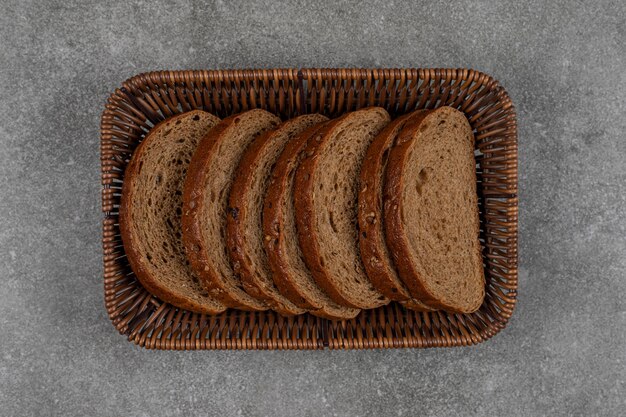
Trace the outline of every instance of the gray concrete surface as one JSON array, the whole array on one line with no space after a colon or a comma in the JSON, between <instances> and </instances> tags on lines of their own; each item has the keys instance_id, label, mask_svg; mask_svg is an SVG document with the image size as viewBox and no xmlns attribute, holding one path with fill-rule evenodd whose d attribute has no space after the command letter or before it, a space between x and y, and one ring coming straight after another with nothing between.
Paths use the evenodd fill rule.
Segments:
<instances>
[{"instance_id":1,"label":"gray concrete surface","mask_svg":"<svg viewBox=\"0 0 626 417\"><path fill-rule=\"evenodd\" d=\"M106 3L98 1L0 1L0 416L32 416L349 415L522 415L624 416L626 392L626 2L515 1L486 2L308 2L292 6L272 2L217 2L210 5L172 1ZM373 66L472 67L492 74L508 89L518 109L520 129L520 304L507 330L485 344L466 349L347 352L151 352L132 346L110 326L102 304L98 119L108 93L128 77L145 70L162 69L272 67L277 66Z\"/></svg>"}]
</instances>

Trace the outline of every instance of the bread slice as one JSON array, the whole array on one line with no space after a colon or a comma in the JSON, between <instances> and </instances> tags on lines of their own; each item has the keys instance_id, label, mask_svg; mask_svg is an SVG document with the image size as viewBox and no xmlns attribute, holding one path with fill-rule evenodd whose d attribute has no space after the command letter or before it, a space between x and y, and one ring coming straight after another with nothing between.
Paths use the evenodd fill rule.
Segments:
<instances>
[{"instance_id":1,"label":"bread slice","mask_svg":"<svg viewBox=\"0 0 626 417\"><path fill-rule=\"evenodd\" d=\"M354 318L361 310L342 306L336 303L323 291L318 287L304 261L297 234L294 204L294 185L295 173L301 159L308 140L313 135L325 125L321 124L312 126L287 143L273 168L270 182L264 202L263 215L264 245L274 282L282 294L297 306L311 311L314 315L333 320Z\"/></svg>"},{"instance_id":2,"label":"bread slice","mask_svg":"<svg viewBox=\"0 0 626 417\"><path fill-rule=\"evenodd\" d=\"M287 142L309 127L328 119L318 114L300 116L285 122L277 128L258 137L249 145L242 157L233 182L229 198L229 212L226 233L229 251L235 275L240 277L244 288L250 295L265 302L273 310L285 315L303 314L306 310L296 305L280 293L273 281L264 248L264 235L262 227L263 215L263 201L267 190L272 168Z\"/></svg>"},{"instance_id":3,"label":"bread slice","mask_svg":"<svg viewBox=\"0 0 626 417\"><path fill-rule=\"evenodd\" d=\"M274 128L280 123L280 119L272 114L263 110L256 109L226 118L203 138L192 158L183 190L183 242L192 267L204 283L211 295L230 307L246 310L264 310L268 308L266 304L245 292L240 280L233 272L228 253L226 238L226 219L228 215L234 216L238 214L228 208L228 197L239 162L246 148L255 138Z\"/></svg>"},{"instance_id":4,"label":"bread slice","mask_svg":"<svg viewBox=\"0 0 626 417\"><path fill-rule=\"evenodd\" d=\"M482 304L485 291L485 283L479 236L479 214L478 210L474 150L474 138L471 127L463 113L449 107L442 107L436 110L421 114L405 125L390 153L386 176L384 212L385 216L386 238L401 279L407 287L411 295L430 307L461 313L470 313L477 310Z\"/></svg>"},{"instance_id":5,"label":"bread slice","mask_svg":"<svg viewBox=\"0 0 626 417\"><path fill-rule=\"evenodd\" d=\"M142 285L150 292L164 301L177 307L201 313L213 314L225 311L225 306L209 295L187 263L181 241L181 216L183 182L192 155L202 137L220 120L216 117L203 111L191 111L163 121L153 128L135 151L126 169L122 192L119 221L124 248L131 267Z\"/></svg>"},{"instance_id":6,"label":"bread slice","mask_svg":"<svg viewBox=\"0 0 626 417\"><path fill-rule=\"evenodd\" d=\"M407 122L419 115L419 111L399 117L388 125L376 136L370 145L363 160L360 173L360 185L358 213L358 219L360 232L359 239L359 247L365 270L374 287L391 300L400 301L407 307L419 311L432 311L432 309L410 296L409 292L398 276L386 244L385 239L383 216L383 186L389 151L399 133Z\"/></svg>"},{"instance_id":7,"label":"bread slice","mask_svg":"<svg viewBox=\"0 0 626 417\"><path fill-rule=\"evenodd\" d=\"M295 186L295 204L298 235L305 262L319 286L337 303L355 308L375 308L386 304L390 301L373 287L366 274L359 254L358 241L357 203L361 163L369 145L374 138L391 120L385 109L373 107L349 113L329 123L307 143L303 159L296 173Z\"/></svg>"}]
</instances>

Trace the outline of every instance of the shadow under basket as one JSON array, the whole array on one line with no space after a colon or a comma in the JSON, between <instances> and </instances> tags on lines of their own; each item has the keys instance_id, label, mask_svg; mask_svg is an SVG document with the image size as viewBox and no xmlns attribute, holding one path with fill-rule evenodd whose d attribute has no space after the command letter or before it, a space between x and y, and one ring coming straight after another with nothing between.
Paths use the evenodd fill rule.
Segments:
<instances>
[{"instance_id":1,"label":"shadow under basket","mask_svg":"<svg viewBox=\"0 0 626 417\"><path fill-rule=\"evenodd\" d=\"M127 80L108 99L101 121L101 152L105 305L113 325L133 343L151 349L195 350L200 349L339 349L467 346L485 341L504 328L515 308L518 280L518 262L517 131L515 110L507 93L493 78L483 73L466 69L271 69L263 70L169 71L143 73ZM426 313L413 312L396 303L363 312L353 320L331 321L308 314L287 318L273 312L247 312L230 309L220 315L210 316L179 309L163 302L146 291L136 279L127 261L118 225L118 213L125 168L137 146L155 124L178 113L199 109L224 117L254 108L263 108L285 119L305 113L319 113L332 117L367 106L382 106L394 117L419 109L433 109L445 105L459 109L467 116L475 135L482 250L486 281L486 295L482 307L473 314L454 314L441 311Z\"/></svg>"}]
</instances>

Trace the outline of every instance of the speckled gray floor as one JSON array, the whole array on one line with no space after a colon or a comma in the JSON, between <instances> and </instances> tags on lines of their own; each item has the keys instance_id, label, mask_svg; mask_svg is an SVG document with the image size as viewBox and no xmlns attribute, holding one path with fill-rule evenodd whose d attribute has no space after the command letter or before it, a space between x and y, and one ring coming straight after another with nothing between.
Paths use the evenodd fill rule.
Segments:
<instances>
[{"instance_id":1,"label":"speckled gray floor","mask_svg":"<svg viewBox=\"0 0 626 417\"><path fill-rule=\"evenodd\" d=\"M310 2L285 7L274 2L216 2L209 6L178 1L132 2L108 6L100 1L0 1L0 401L0 416L12 416L303 415L581 415L623 415L626 404L626 91L626 3L622 1L578 2L555 1L447 2L420 5L414 2ZM272 67L277 66L373 66L472 67L490 73L507 88L518 109L520 129L520 304L507 330L480 346L465 349L346 352L151 352L132 346L110 326L103 307L100 235L99 116L108 93L132 74L155 69Z\"/></svg>"}]
</instances>

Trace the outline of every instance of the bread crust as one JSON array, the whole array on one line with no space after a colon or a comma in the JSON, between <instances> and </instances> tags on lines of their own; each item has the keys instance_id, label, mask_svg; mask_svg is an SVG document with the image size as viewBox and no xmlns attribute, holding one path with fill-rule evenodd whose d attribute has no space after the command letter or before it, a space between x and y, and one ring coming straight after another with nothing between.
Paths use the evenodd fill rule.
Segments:
<instances>
[{"instance_id":1,"label":"bread crust","mask_svg":"<svg viewBox=\"0 0 626 417\"><path fill-rule=\"evenodd\" d=\"M258 172L252 169L261 163L267 148L272 145L272 141L275 136L288 132L298 126L321 122L328 119L322 115L302 115L285 122L273 131L269 131L255 139L249 146L242 157L234 180L232 184L229 200L230 211L227 220L227 237L229 253L231 258L234 272L239 275L245 289L250 295L263 301L273 310L285 315L294 315L303 313L308 310L291 302L289 297L282 296L277 288L269 289L257 278L254 265L250 265L246 252L247 247L245 226L247 217L254 214L248 212L249 201L252 197L252 185ZM262 271L258 273L270 273L269 279L270 283L275 276L269 271Z\"/></svg>"},{"instance_id":2,"label":"bread crust","mask_svg":"<svg viewBox=\"0 0 626 417\"><path fill-rule=\"evenodd\" d=\"M309 138L322 128L325 124L321 124L310 127L288 142L277 161L272 173L271 182L265 197L263 212L264 245L275 284L283 295L300 307L310 310L316 316L333 320L354 318L361 310L346 307L318 304L314 304L307 299L296 283L292 280L289 263L286 238L283 232L285 214L283 205L275 203L284 200L285 194L291 192L289 185L288 177L291 172L297 169L301 152L303 151Z\"/></svg>"},{"instance_id":3,"label":"bread crust","mask_svg":"<svg viewBox=\"0 0 626 417\"><path fill-rule=\"evenodd\" d=\"M254 112L268 113L259 109L231 116L225 119L216 126L202 139L192 159L188 170L183 193L183 214L182 218L183 230L183 241L188 258L192 267L203 281L209 293L229 307L252 311L261 311L269 308L266 304L246 293L242 288L232 289L225 283L223 278L210 258L210 251L206 246L203 236L202 223L204 215L204 194L206 190L207 172L213 165L220 143L228 132L244 118L252 117ZM269 118L275 126L281 121L275 116L271 115L274 119ZM269 117L269 113L263 117ZM219 219L225 222L227 219Z\"/></svg>"},{"instance_id":4,"label":"bread crust","mask_svg":"<svg viewBox=\"0 0 626 417\"><path fill-rule=\"evenodd\" d=\"M305 260L316 282L333 300L339 304L355 308L375 308L386 304L390 301L383 297L376 299L372 299L367 303L355 302L354 298L346 296L337 286L330 271L322 264L319 250L320 238L315 229L315 204L313 197L315 182L315 175L320 160L319 152L331 138L334 131L338 128L349 118L357 117L358 113L369 112L383 112L388 121L390 117L385 110L377 107L373 107L349 113L334 120L329 123L312 137L308 142L305 151L305 155L296 173L295 184L295 202L298 236Z\"/></svg>"},{"instance_id":5,"label":"bread crust","mask_svg":"<svg viewBox=\"0 0 626 417\"><path fill-rule=\"evenodd\" d=\"M423 111L417 111L397 118L384 128L374 139L368 149L362 164L360 176L360 187L358 200L359 244L361 256L365 270L374 287L391 300L403 302L405 307L418 311L432 311L434 310L413 298L406 287L399 278L392 260L386 246L384 231L383 200L383 187L386 164L386 155L390 150L397 136L405 125Z\"/></svg>"},{"instance_id":6,"label":"bread crust","mask_svg":"<svg viewBox=\"0 0 626 417\"><path fill-rule=\"evenodd\" d=\"M475 311L481 305L473 306L469 309L460 309L455 305L447 304L432 293L424 282L428 278L421 275L416 266L411 260L412 249L405 231L402 219L403 206L402 192L405 186L405 182L409 180L405 174L405 167L420 130L430 118L442 112L457 112L449 107L443 107L436 110L419 114L408 123L400 133L390 152L385 184L384 201L385 233L386 240L391 252L400 277L413 297L420 300L429 307L453 312L468 313ZM478 219L475 220L476 228L474 232L478 238L479 230ZM478 217L478 209L476 209L475 217ZM477 256L480 256L480 246ZM476 181L475 172L473 181Z\"/></svg>"},{"instance_id":7,"label":"bread crust","mask_svg":"<svg viewBox=\"0 0 626 417\"><path fill-rule=\"evenodd\" d=\"M196 114L206 112L192 111L174 116L161 122L154 127L135 150L125 171L119 215L120 230L125 252L132 269L141 284L152 294L164 301L180 308L206 314L216 314L224 311L226 307L215 300L216 307L198 303L193 300L171 292L162 286L157 278L146 268L144 256L140 251L133 231L135 227L130 211L129 206L133 200L136 189L136 180L145 150L150 143L163 128L177 121L188 117L192 117Z\"/></svg>"}]
</instances>

